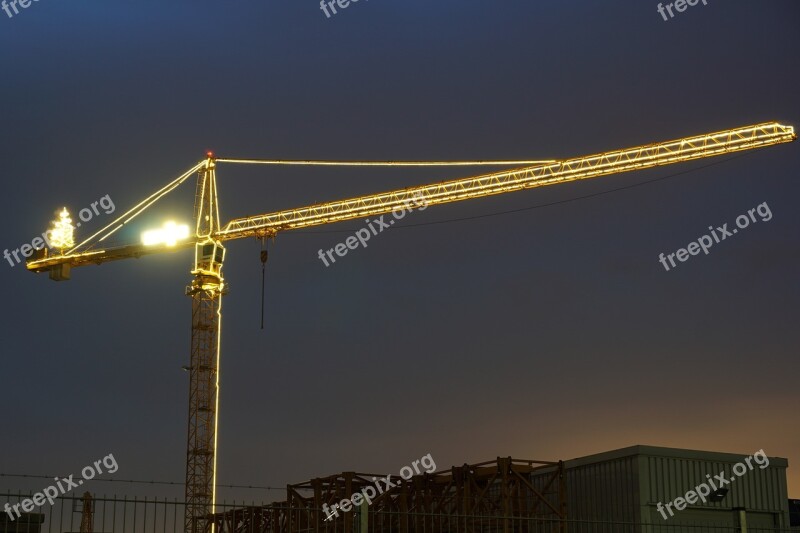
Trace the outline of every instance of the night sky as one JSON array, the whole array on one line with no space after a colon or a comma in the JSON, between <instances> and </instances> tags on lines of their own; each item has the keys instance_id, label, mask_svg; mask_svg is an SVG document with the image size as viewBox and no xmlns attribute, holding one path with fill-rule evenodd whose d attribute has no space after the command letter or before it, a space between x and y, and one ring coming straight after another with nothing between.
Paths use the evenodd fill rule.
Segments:
<instances>
[{"instance_id":1,"label":"night sky","mask_svg":"<svg viewBox=\"0 0 800 533\"><path fill-rule=\"evenodd\" d=\"M391 473L430 452L440 469L507 456L554 461L640 444L788 457L789 496L800 498L800 427L798 413L800 142L727 158L718 158L432 208L411 215L327 268L316 256L365 226L363 220L280 234L271 245L266 284L266 328L260 331L260 244L254 239L230 242L224 272L231 293L224 298L218 483L278 486L348 470ZM64 205L74 214L108 194L120 213L194 165L211 148L221 157L374 160L550 159L576 156L774 120L800 127L800 4L795 0L707 0L665 22L653 1L361 0L327 19L316 0L39 1L10 18L0 10L0 154L5 192L0 200L0 248L12 250L32 241ZM185 461L191 301L183 292L190 281L191 251L74 269L71 282L56 283L3 261L0 473L66 475L112 452L121 479L183 481ZM380 169L252 168L219 165L218 182L223 220L484 172L481 168ZM673 252L766 201L773 215L666 272L657 256ZM191 222L193 179L115 239L135 243L141 231L169 218ZM133 495L182 495L181 487L96 483L91 490ZM281 492L222 489L219 498L281 499ZM0 490L39 489L46 480L0 477ZM77 231L83 238L114 218L102 212Z\"/></svg>"}]
</instances>

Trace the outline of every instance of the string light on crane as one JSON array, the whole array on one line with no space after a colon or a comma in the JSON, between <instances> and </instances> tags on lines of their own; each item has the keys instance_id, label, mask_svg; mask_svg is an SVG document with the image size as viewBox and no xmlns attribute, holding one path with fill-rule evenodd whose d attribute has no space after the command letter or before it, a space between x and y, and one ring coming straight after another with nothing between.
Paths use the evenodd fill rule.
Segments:
<instances>
[{"instance_id":1,"label":"string light on crane","mask_svg":"<svg viewBox=\"0 0 800 533\"><path fill-rule=\"evenodd\" d=\"M65 206L59 213L59 219L52 222L53 227L50 231L50 241L53 247L59 249L63 255L64 250L74 246L74 239L73 237L74 229L70 215Z\"/></svg>"}]
</instances>

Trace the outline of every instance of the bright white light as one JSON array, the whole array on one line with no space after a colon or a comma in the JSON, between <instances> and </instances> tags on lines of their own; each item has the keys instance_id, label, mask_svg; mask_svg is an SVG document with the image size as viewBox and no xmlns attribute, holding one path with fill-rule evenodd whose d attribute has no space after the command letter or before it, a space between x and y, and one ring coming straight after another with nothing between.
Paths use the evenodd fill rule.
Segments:
<instances>
[{"instance_id":1,"label":"bright white light","mask_svg":"<svg viewBox=\"0 0 800 533\"><path fill-rule=\"evenodd\" d=\"M178 225L172 221L166 221L161 229L148 230L142 233L142 243L146 246L161 244L169 246L174 246L179 241L189 237L189 227L186 225Z\"/></svg>"}]
</instances>

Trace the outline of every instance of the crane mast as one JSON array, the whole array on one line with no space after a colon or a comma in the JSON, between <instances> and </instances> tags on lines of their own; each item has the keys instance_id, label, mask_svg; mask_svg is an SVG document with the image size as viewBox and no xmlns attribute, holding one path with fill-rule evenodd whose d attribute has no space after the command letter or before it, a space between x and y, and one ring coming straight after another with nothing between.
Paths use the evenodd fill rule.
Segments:
<instances>
[{"instance_id":1,"label":"crane mast","mask_svg":"<svg viewBox=\"0 0 800 533\"><path fill-rule=\"evenodd\" d=\"M194 277L186 290L192 301L192 319L190 360L188 441L185 486L185 532L198 533L205 531L205 521L208 515L215 511L217 429L219 401L219 377L222 297L226 290L222 273L225 249L215 237L219 230L219 211L217 197L215 163L210 154L198 177L195 205L195 262L191 273Z\"/></svg>"},{"instance_id":2,"label":"crane mast","mask_svg":"<svg viewBox=\"0 0 800 533\"><path fill-rule=\"evenodd\" d=\"M532 166L319 204L256 216L233 219L223 226L220 221L216 181L216 167L218 163L275 164L276 160L215 159L212 154L177 179L138 204L92 237L98 236L107 228L113 228L91 247L80 249L88 240L63 254L48 256L46 249L27 262L27 269L34 272L49 272L53 280L69 279L69 268L194 247L195 257L191 283L185 290L192 300L189 411L185 494L186 499L185 528L186 533L207 532L215 503L221 319L222 296L227 292L222 270L225 253L223 242L239 238L275 236L279 232L384 214L423 200L428 205L436 205L694 160L786 143L796 139L793 127L770 122L670 141L564 160L543 162ZM169 246L130 245L106 248L96 246L160 197L179 185L194 172L198 173L194 213L195 233L192 239ZM295 165L314 162L287 162ZM342 162L323 162L337 166Z\"/></svg>"}]
</instances>

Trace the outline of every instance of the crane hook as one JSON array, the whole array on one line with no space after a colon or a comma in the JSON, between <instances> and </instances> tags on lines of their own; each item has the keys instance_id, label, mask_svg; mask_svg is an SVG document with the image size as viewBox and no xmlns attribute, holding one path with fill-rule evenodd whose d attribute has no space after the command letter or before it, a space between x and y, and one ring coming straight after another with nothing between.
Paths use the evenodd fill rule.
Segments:
<instances>
[{"instance_id":1,"label":"crane hook","mask_svg":"<svg viewBox=\"0 0 800 533\"><path fill-rule=\"evenodd\" d=\"M261 330L265 329L264 328L264 317L265 283L265 268L268 258L268 252L266 242L266 237L261 237L261 241L262 249L260 253L260 258L262 266L261 272L262 274L261 286L262 290L261 297Z\"/></svg>"}]
</instances>

